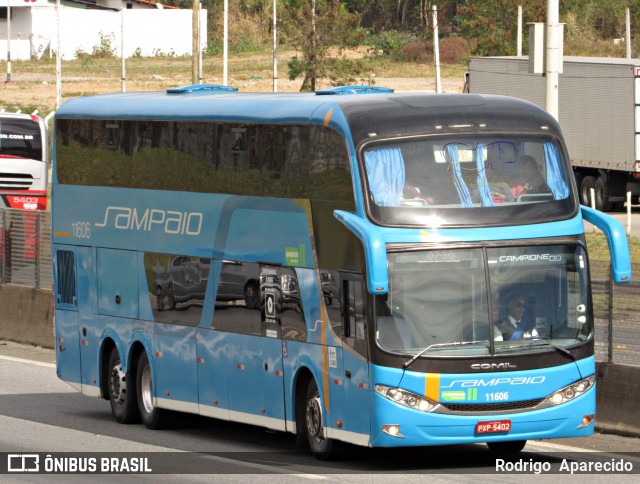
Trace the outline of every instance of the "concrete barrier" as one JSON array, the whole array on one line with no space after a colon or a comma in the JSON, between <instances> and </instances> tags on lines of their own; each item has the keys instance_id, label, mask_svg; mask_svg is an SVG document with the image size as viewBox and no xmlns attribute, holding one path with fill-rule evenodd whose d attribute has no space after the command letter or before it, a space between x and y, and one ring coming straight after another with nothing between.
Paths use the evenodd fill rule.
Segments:
<instances>
[{"instance_id":1,"label":"concrete barrier","mask_svg":"<svg viewBox=\"0 0 640 484\"><path fill-rule=\"evenodd\" d=\"M52 293L50 290L37 289L29 287L10 284L0 284L0 338L23 343L27 343L47 348L54 348Z\"/></svg>"},{"instance_id":2,"label":"concrete barrier","mask_svg":"<svg viewBox=\"0 0 640 484\"><path fill-rule=\"evenodd\" d=\"M613 433L625 436L640 437L640 421L638 417L638 402L640 398L640 367L615 364L611 363L597 363L596 373L597 379L597 403L596 428L606 433Z\"/></svg>"}]
</instances>

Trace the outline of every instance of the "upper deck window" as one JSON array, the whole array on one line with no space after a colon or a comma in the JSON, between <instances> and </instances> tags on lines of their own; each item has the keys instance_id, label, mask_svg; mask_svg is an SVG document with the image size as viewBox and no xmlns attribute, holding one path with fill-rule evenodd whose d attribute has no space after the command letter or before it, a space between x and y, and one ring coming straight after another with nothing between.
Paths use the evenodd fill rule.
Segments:
<instances>
[{"instance_id":1,"label":"upper deck window","mask_svg":"<svg viewBox=\"0 0 640 484\"><path fill-rule=\"evenodd\" d=\"M164 190L287 198L305 198L355 203L346 141L337 132L321 126L281 124L243 124L232 122L176 120L168 121L146 120L57 119L56 124L56 158L57 180L61 184Z\"/></svg>"},{"instance_id":2,"label":"upper deck window","mask_svg":"<svg viewBox=\"0 0 640 484\"><path fill-rule=\"evenodd\" d=\"M530 223L570 217L577 207L573 196L564 153L560 145L553 138L533 137L467 137L414 138L368 145L362 153L362 164L366 173L367 204L370 217L380 225L420 225L424 226L499 225L518 223Z\"/></svg>"}]
</instances>

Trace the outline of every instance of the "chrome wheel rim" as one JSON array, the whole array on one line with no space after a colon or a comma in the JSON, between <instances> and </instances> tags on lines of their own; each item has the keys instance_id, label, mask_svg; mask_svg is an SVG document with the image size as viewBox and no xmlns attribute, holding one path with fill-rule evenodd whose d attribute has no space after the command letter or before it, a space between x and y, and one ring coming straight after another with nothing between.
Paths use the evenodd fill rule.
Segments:
<instances>
[{"instance_id":1,"label":"chrome wheel rim","mask_svg":"<svg viewBox=\"0 0 640 484\"><path fill-rule=\"evenodd\" d=\"M306 421L309 435L317 439L322 439L323 437L322 414L320 397L316 395L307 402Z\"/></svg>"},{"instance_id":2,"label":"chrome wheel rim","mask_svg":"<svg viewBox=\"0 0 640 484\"><path fill-rule=\"evenodd\" d=\"M126 398L126 374L122 370L120 362L116 362L118 363L113 367L111 371L110 388L111 395L115 402L122 406Z\"/></svg>"},{"instance_id":3,"label":"chrome wheel rim","mask_svg":"<svg viewBox=\"0 0 640 484\"><path fill-rule=\"evenodd\" d=\"M141 391L142 401L144 408L147 413L153 413L154 407L152 397L152 389L151 374L150 367L146 366L143 370L141 380Z\"/></svg>"}]
</instances>

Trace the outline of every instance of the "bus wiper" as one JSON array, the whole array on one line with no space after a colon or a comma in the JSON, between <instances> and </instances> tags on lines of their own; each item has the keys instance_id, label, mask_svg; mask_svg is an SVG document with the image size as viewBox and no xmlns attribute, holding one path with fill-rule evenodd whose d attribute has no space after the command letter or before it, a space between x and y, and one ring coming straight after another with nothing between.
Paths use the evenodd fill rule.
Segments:
<instances>
[{"instance_id":1,"label":"bus wiper","mask_svg":"<svg viewBox=\"0 0 640 484\"><path fill-rule=\"evenodd\" d=\"M441 348L455 346L460 346L479 343L483 343L483 341L466 341L464 342L438 343L430 345L422 350L411 358L411 359L407 361L403 364L403 368L406 369L414 363L417 359L423 355L428 351L433 348Z\"/></svg>"},{"instance_id":2,"label":"bus wiper","mask_svg":"<svg viewBox=\"0 0 640 484\"><path fill-rule=\"evenodd\" d=\"M539 341L545 344L563 354L568 357L574 362L576 361L576 357L568 350L564 347L558 346L553 343L548 339L535 339L532 341ZM544 346L539 344L533 344L533 342L528 347L540 346Z\"/></svg>"}]
</instances>

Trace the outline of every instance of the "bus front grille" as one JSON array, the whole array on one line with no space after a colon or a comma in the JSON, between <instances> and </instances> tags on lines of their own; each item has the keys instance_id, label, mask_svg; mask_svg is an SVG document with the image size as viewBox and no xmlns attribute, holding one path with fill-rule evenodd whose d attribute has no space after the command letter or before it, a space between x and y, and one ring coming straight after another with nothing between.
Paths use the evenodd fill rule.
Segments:
<instances>
[{"instance_id":1,"label":"bus front grille","mask_svg":"<svg viewBox=\"0 0 640 484\"><path fill-rule=\"evenodd\" d=\"M32 175L28 174L14 173L0 173L0 189L11 190L26 190L31 188L34 180Z\"/></svg>"},{"instance_id":2,"label":"bus front grille","mask_svg":"<svg viewBox=\"0 0 640 484\"><path fill-rule=\"evenodd\" d=\"M518 411L532 409L538 406L545 399L533 399L530 400L507 402L473 404L441 403L441 406L453 413L463 413L467 414L471 413L490 412L501 412Z\"/></svg>"}]
</instances>

